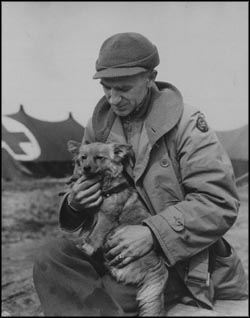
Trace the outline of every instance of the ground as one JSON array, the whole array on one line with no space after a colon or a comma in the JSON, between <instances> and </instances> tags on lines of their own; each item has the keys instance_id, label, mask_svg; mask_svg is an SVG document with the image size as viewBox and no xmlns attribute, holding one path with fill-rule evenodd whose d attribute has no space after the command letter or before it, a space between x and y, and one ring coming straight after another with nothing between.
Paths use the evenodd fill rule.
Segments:
<instances>
[{"instance_id":1,"label":"ground","mask_svg":"<svg viewBox=\"0 0 250 318\"><path fill-rule=\"evenodd\" d=\"M67 236L66 233L61 231L58 226L58 211L60 203L60 198L58 194L64 187L65 179L60 180L46 178L44 179L32 181L28 180L9 182L2 181L2 310L11 314L11 316L39 316L41 310L38 298L35 292L32 277L32 268L34 259L41 245L53 238ZM240 213L236 222L232 228L227 232L225 236L234 247L241 258L248 277L248 184L238 189L241 201Z\"/></svg>"}]
</instances>

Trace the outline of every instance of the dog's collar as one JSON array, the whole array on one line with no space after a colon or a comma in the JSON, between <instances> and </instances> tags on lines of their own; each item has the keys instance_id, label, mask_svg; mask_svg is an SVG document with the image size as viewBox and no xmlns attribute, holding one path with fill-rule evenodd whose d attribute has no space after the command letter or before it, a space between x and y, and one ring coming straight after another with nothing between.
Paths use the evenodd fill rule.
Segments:
<instances>
[{"instance_id":1,"label":"dog's collar","mask_svg":"<svg viewBox=\"0 0 250 318\"><path fill-rule=\"evenodd\" d=\"M128 188L129 184L127 181L123 181L123 182L109 189L105 190L102 191L102 195L105 197L109 197L112 194L118 193L122 191L127 188Z\"/></svg>"}]
</instances>

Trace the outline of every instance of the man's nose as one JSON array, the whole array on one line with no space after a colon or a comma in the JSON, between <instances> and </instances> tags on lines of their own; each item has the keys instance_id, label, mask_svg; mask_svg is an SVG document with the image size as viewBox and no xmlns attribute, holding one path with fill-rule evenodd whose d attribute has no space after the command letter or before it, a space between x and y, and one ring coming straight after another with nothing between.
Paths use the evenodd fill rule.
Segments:
<instances>
[{"instance_id":1,"label":"man's nose","mask_svg":"<svg viewBox=\"0 0 250 318\"><path fill-rule=\"evenodd\" d=\"M116 91L112 89L111 88L109 100L110 104L117 105L121 102L121 98L120 94Z\"/></svg>"}]
</instances>

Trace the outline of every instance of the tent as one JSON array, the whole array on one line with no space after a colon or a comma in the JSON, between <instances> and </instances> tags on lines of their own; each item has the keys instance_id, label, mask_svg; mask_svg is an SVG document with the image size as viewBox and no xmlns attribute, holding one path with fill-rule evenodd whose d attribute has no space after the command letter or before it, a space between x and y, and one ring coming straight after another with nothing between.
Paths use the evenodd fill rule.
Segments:
<instances>
[{"instance_id":1,"label":"tent","mask_svg":"<svg viewBox=\"0 0 250 318\"><path fill-rule=\"evenodd\" d=\"M245 174L249 171L248 167L249 159L248 153L249 153L248 139L248 135L249 129L248 125L233 130L227 131L220 131L216 132L219 139L228 154L233 166L236 178L237 178Z\"/></svg>"},{"instance_id":2,"label":"tent","mask_svg":"<svg viewBox=\"0 0 250 318\"><path fill-rule=\"evenodd\" d=\"M72 156L67 149L67 141L72 140L81 141L84 133L84 127L77 122L70 112L67 120L56 122L52 122L39 120L31 116L26 113L22 105L17 113L5 116L2 125L2 149L4 149L19 163L30 171L36 176L45 176L62 177L70 175L73 169L72 162ZM220 131L216 132L218 137L228 154L232 162L236 178L248 172L248 125L235 130L227 131Z\"/></svg>"},{"instance_id":3,"label":"tent","mask_svg":"<svg viewBox=\"0 0 250 318\"><path fill-rule=\"evenodd\" d=\"M19 110L16 114L7 115L3 118L2 125L2 149L4 148L12 157L26 168L32 172L34 176L39 177L49 176L56 177L63 177L71 174L73 168L72 161L72 157L67 148L67 141L72 140L81 141L84 133L84 127L77 122L70 112L68 119L57 122L42 121L31 116L26 113L23 106L21 105Z\"/></svg>"},{"instance_id":4,"label":"tent","mask_svg":"<svg viewBox=\"0 0 250 318\"><path fill-rule=\"evenodd\" d=\"M248 172L239 177L236 181L237 186L243 186L248 185L249 181L249 174Z\"/></svg>"},{"instance_id":5,"label":"tent","mask_svg":"<svg viewBox=\"0 0 250 318\"><path fill-rule=\"evenodd\" d=\"M7 181L18 179L28 178L32 176L32 173L20 163L16 160L4 149L2 149L2 159L1 174L3 179Z\"/></svg>"}]
</instances>

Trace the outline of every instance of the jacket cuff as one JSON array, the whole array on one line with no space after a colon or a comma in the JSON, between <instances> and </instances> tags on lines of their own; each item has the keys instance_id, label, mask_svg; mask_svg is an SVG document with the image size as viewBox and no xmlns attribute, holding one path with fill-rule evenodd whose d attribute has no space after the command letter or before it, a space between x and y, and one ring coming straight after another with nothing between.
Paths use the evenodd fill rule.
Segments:
<instances>
[{"instance_id":1,"label":"jacket cuff","mask_svg":"<svg viewBox=\"0 0 250 318\"><path fill-rule=\"evenodd\" d=\"M69 206L67 201L67 197L70 193L66 193L62 199L61 204L59 210L59 225L61 229L66 231L69 232L74 232L81 228L85 222L86 218L86 216L81 213L74 210Z\"/></svg>"},{"instance_id":2,"label":"jacket cuff","mask_svg":"<svg viewBox=\"0 0 250 318\"><path fill-rule=\"evenodd\" d=\"M167 266L175 266L176 262L180 260L179 253L180 248L182 248L182 245L178 243L182 236L184 231L184 221L182 213L173 207L168 207L167 209L168 213L166 213L166 210L162 213L150 217L144 220L143 224L149 226L160 246L164 254L165 258L165 262Z\"/></svg>"}]
</instances>

